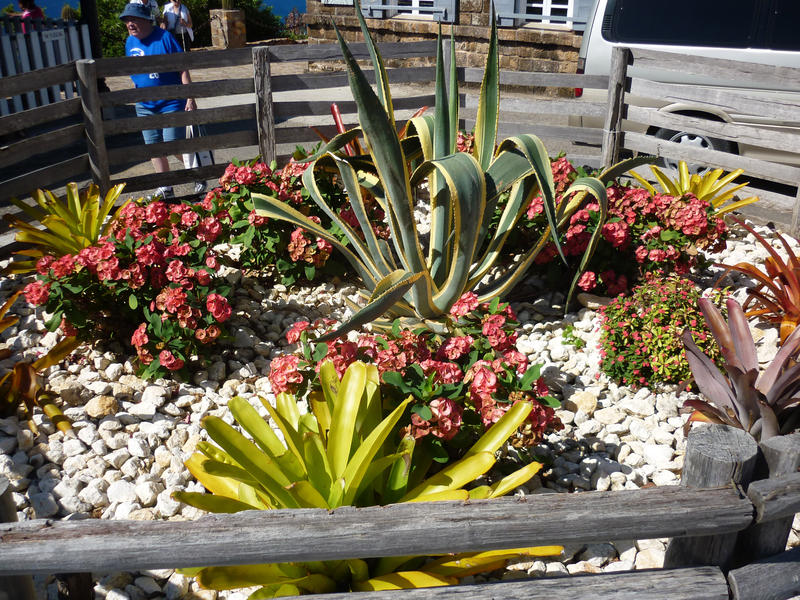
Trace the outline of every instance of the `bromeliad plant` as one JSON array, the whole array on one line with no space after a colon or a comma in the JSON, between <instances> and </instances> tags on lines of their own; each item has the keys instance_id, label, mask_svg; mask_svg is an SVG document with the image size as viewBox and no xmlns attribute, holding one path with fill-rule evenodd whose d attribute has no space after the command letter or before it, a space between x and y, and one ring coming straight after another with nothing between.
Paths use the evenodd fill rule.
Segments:
<instances>
[{"instance_id":1,"label":"bromeliad plant","mask_svg":"<svg viewBox=\"0 0 800 600\"><path fill-rule=\"evenodd\" d=\"M532 407L524 401L515 405L457 461L432 474L415 460L415 441L412 435L403 435L397 444L398 423L412 399L406 399L385 416L382 408L378 368L357 361L349 366L340 381L333 363L327 360L319 368L320 389L308 396L308 413L302 414L293 395L278 393L275 406L261 399L271 418L282 434L282 440L246 400L234 397L228 405L234 418L251 440L216 416L204 417L203 426L215 443L199 442L198 451L186 461L187 468L212 493L174 492L174 498L206 511L230 513L255 509L304 508L334 509L343 506L368 506L402 502L484 499L502 496L531 479L542 466L533 462L491 485L481 485L468 490L463 487L490 470L495 462L495 453L524 420ZM249 598L268 598L287 595L341 591L361 591L449 585L468 575L503 567L507 560L522 555L544 556L560 554L560 545L458 555L429 560L424 557L399 557L190 569L184 571L196 575L201 586L214 589L263 586Z\"/></svg>"},{"instance_id":2,"label":"bromeliad plant","mask_svg":"<svg viewBox=\"0 0 800 600\"><path fill-rule=\"evenodd\" d=\"M32 419L34 407L39 407L60 431L70 430L71 425L56 403L54 393L45 389L40 375L42 371L59 363L71 353L80 343L73 337L67 337L52 348L43 356L34 361L18 361L11 370L0 378L0 417L6 417L16 414L18 408L22 409L23 416L27 419L29 428L35 433L39 430ZM17 323L19 318L5 316L22 292L17 292L10 297L0 309L0 332Z\"/></svg>"},{"instance_id":3,"label":"bromeliad plant","mask_svg":"<svg viewBox=\"0 0 800 600\"><path fill-rule=\"evenodd\" d=\"M800 329L795 329L786 339L775 357L766 370L759 372L759 363L755 346L746 317L739 303L732 299L727 299L728 321L724 319L719 309L706 299L700 299L699 304L707 323L719 346L724 361L722 374L715 363L697 347L689 330L682 334L686 355L697 385L706 400L687 400L684 405L695 410L689 421L701 421L731 425L745 430L758 440L765 440L773 436L790 433L800 427L800 365L795 362L800 346Z\"/></svg>"},{"instance_id":4,"label":"bromeliad plant","mask_svg":"<svg viewBox=\"0 0 800 600\"><path fill-rule=\"evenodd\" d=\"M735 199L735 193L750 183L746 182L724 189L745 171L740 168L723 176L723 169L710 170L702 174L690 174L686 161L680 161L678 167L678 178L672 179L657 167L651 164L650 168L661 188L661 193L680 198L687 195L691 195L702 201L710 202L716 216L720 216L726 213L742 208L759 200L758 196L753 196L743 199ZM655 187L635 172L631 172L631 176L653 195L658 193Z\"/></svg>"},{"instance_id":5,"label":"bromeliad plant","mask_svg":"<svg viewBox=\"0 0 800 600\"><path fill-rule=\"evenodd\" d=\"M257 214L287 220L331 242L346 257L364 283L367 305L328 338L388 314L387 326L396 316L435 327L464 293L473 290L482 302L503 296L520 281L546 243L570 217L587 194L595 196L605 217L605 185L597 178L584 178L572 183L571 190L582 194L556 211L549 158L541 141L531 134L509 138L496 147L499 98L499 60L496 28L493 19L475 132L473 154L456 152L458 96L455 57L451 55L450 88L447 92L441 46L437 54L435 115L413 118L408 137L401 140L397 132L386 72L356 2L355 11L368 46L377 79L376 95L337 30L358 111L360 127L333 138L311 162L302 179L313 199L344 232L349 245L344 245L302 214L266 195L254 196ZM504 275L489 283L484 280L495 266L508 235L536 193L542 193L549 229ZM337 171L358 220L360 231L336 217L318 189L332 171ZM364 191L375 198L385 212L391 234L390 244L374 235L364 208ZM421 239L413 213L425 185L430 199L430 235L426 246ZM369 155L350 157L339 150L362 133ZM489 230L500 195L510 195L496 227Z\"/></svg>"},{"instance_id":6,"label":"bromeliad plant","mask_svg":"<svg viewBox=\"0 0 800 600\"><path fill-rule=\"evenodd\" d=\"M754 265L744 262L733 265L720 264L716 265L727 269L719 279L732 270L741 273L756 281L756 287L747 288L747 298L743 306L747 318L762 317L769 321L780 325L780 338L783 343L800 322L800 261L783 234L777 236L788 257L785 261L770 243L752 227L737 218L732 219L753 235L769 254L764 262L763 271Z\"/></svg>"},{"instance_id":7,"label":"bromeliad plant","mask_svg":"<svg viewBox=\"0 0 800 600\"><path fill-rule=\"evenodd\" d=\"M112 216L108 218L123 189L125 184L116 185L101 199L98 186L92 184L79 193L77 183L68 183L64 200L56 198L50 191L37 190L31 195L36 204L32 206L15 198L10 201L32 219L41 223L44 230L32 225L13 215L3 217L14 227L19 230L15 237L16 241L32 246L16 253L20 255L34 257L30 260L15 261L6 269L5 273L26 273L34 271L38 259L43 256L60 257L69 254L75 254L84 248L96 244L108 231L127 202L123 203Z\"/></svg>"}]
</instances>

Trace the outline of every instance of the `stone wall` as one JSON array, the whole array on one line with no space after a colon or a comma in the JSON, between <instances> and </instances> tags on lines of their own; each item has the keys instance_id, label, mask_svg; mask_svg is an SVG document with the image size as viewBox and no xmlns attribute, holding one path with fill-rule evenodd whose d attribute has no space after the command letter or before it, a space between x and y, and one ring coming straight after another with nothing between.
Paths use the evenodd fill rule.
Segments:
<instances>
[{"instance_id":1,"label":"stone wall","mask_svg":"<svg viewBox=\"0 0 800 600\"><path fill-rule=\"evenodd\" d=\"M578 51L582 36L571 31L542 27L529 26L517 28L499 27L501 68L515 70L572 73L576 70ZM489 0L460 0L457 25L442 24L443 35L448 36L453 26L457 47L457 62L459 66L480 67L484 65L488 44ZM335 43L335 35L331 22L332 18L347 41L362 41L361 35L353 6L324 5L318 0L307 0L305 22L308 27L309 43ZM401 17L382 19L367 19L368 27L378 42L411 42L435 39L439 24L430 20L417 20Z\"/></svg>"}]
</instances>

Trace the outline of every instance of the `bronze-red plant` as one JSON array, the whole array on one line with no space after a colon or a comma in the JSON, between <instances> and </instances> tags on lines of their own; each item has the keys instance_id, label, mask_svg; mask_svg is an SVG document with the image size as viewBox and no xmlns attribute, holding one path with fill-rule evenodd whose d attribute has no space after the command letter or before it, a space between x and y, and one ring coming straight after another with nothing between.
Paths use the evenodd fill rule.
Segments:
<instances>
[{"instance_id":1,"label":"bronze-red plant","mask_svg":"<svg viewBox=\"0 0 800 600\"><path fill-rule=\"evenodd\" d=\"M788 259L784 260L768 241L750 226L738 219L733 219L751 233L769 254L764 263L764 272L751 263L742 262L735 265L720 264L716 265L726 269L723 276L731 271L742 273L755 281L758 285L747 290L747 298L743 306L747 318L762 317L769 321L780 325L780 337L782 344L800 322L800 261L785 238L778 233L778 238L786 251Z\"/></svg>"}]
</instances>

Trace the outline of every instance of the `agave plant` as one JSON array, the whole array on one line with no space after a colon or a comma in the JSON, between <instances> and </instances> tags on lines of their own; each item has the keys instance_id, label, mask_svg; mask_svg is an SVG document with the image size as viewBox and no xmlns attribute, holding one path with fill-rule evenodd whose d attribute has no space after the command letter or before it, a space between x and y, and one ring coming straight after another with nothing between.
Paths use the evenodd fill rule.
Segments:
<instances>
[{"instance_id":1,"label":"agave plant","mask_svg":"<svg viewBox=\"0 0 800 600\"><path fill-rule=\"evenodd\" d=\"M111 224L127 202L120 206L112 218L107 220L123 189L125 184L116 185L101 199L98 186L92 184L80 193L76 183L68 183L66 187L66 198L58 199L49 191L37 190L31 195L36 204L30 205L15 198L10 201L32 219L41 223L44 229L39 228L17 217L10 215L3 217L15 228L19 230L15 237L16 241L32 246L16 253L34 258L31 260L15 261L6 269L5 273L26 273L34 270L37 259L44 255L62 256L68 254L74 254L86 247L96 244L99 238L106 234Z\"/></svg>"},{"instance_id":2,"label":"agave plant","mask_svg":"<svg viewBox=\"0 0 800 600\"><path fill-rule=\"evenodd\" d=\"M686 351L686 356L698 387L707 400L687 400L684 405L695 410L690 420L718 423L742 428L757 439L764 440L777 435L790 433L800 425L800 365L793 361L800 349L800 329L795 329L787 338L770 365L760 374L756 350L746 317L739 303L732 299L727 299L728 323L719 310L709 299L701 299L699 303L708 325L718 344L725 362L723 366L726 375L722 374L714 363L695 344L689 331L684 331L682 338Z\"/></svg>"},{"instance_id":3,"label":"agave plant","mask_svg":"<svg viewBox=\"0 0 800 600\"><path fill-rule=\"evenodd\" d=\"M397 433L397 424L412 398L408 398L383 418L377 367L359 362L351 364L340 381L331 361L327 361L320 366L321 389L309 395L309 412L301 414L293 395L278 394L275 407L261 399L271 418L282 434L282 440L246 400L234 397L228 405L235 419L252 441L216 416L205 416L202 424L215 444L200 441L197 452L186 461L187 468L212 493L176 492L174 498L206 511L229 513L254 509L307 508L332 509L347 505L366 506L402 502L491 498L508 493L531 478L542 466L533 462L491 485L481 485L468 491L462 487L492 468L495 462L495 451L513 434L531 411L530 403L518 402L457 461L428 477L427 466L415 464L413 436L404 435L395 449L390 436ZM197 576L200 585L217 590L257 585L263 586L250 598L265 598L281 595L350 590L369 590L448 585L465 576L502 567L509 559L523 555L543 556L560 554L560 545L448 556L428 562L424 557L392 557L370 560L359 559L308 563L292 563L187 569L183 571Z\"/></svg>"},{"instance_id":4,"label":"agave plant","mask_svg":"<svg viewBox=\"0 0 800 600\"><path fill-rule=\"evenodd\" d=\"M566 194L581 192L556 210L550 161L542 141L534 135L518 135L496 145L499 99L499 65L496 24L492 24L486 67L481 88L473 154L456 152L458 113L458 96L454 49L451 43L451 69L448 88L445 78L440 31L436 72L436 101L434 114L413 118L406 139L398 135L385 68L356 2L355 8L376 74L377 92L373 90L337 29L337 35L348 70L351 90L358 109L360 127L337 136L314 155L302 181L316 203L348 237L345 245L298 211L272 197L253 194L257 214L291 222L327 240L346 257L364 283L363 297L368 302L349 322L326 336L327 340L388 313L388 322L400 318L436 324L466 291L475 291L482 302L505 295L520 281L551 237L558 243L559 224L565 224L588 193L599 201L604 218L607 204L603 181L587 177L576 180ZM550 230L503 275L489 283L486 277L496 266L509 233L536 194L542 193ZM339 218L326 202L317 183L322 178L330 177L330 171L338 172L360 226L359 233ZM391 234L391 245L375 236L364 210L363 193L371 193L384 209ZM413 211L426 195L430 203L430 233L426 244L419 234ZM340 149L363 133L368 156L348 156ZM496 228L491 225L500 195L509 194ZM619 165L608 174L612 178L648 158Z\"/></svg>"},{"instance_id":5,"label":"agave plant","mask_svg":"<svg viewBox=\"0 0 800 600\"><path fill-rule=\"evenodd\" d=\"M70 423L55 402L55 395L43 388L40 372L60 362L78 346L79 342L73 337L68 337L57 344L44 356L31 363L24 361L17 362L10 371L0 378L0 417L6 417L16 413L20 406L31 430L37 433L37 428L31 417L34 406L38 406L43 412L60 430L65 431L71 428ZM22 293L18 292L10 297L0 309L0 332L17 323L19 318L4 316Z\"/></svg>"},{"instance_id":6,"label":"agave plant","mask_svg":"<svg viewBox=\"0 0 800 600\"><path fill-rule=\"evenodd\" d=\"M769 321L780 325L780 336L782 344L800 322L800 261L784 236L778 234L778 238L787 253L788 259L784 260L768 241L751 227L742 221L736 218L732 219L753 235L769 254L764 263L764 272L751 263L742 262L735 265L719 264L715 265L727 269L720 279L731 271L737 271L756 281L756 286L747 290L747 298L743 306L747 317L763 317Z\"/></svg>"},{"instance_id":7,"label":"agave plant","mask_svg":"<svg viewBox=\"0 0 800 600\"><path fill-rule=\"evenodd\" d=\"M734 194L750 182L746 182L724 189L735 179L743 173L744 169L738 169L723 176L723 169L710 170L702 174L690 174L686 161L680 161L678 167L678 177L674 180L654 165L649 166L661 188L662 193L678 197L691 194L701 200L708 201L714 209L717 216L742 208L759 200L757 196L734 200ZM658 192L654 186L635 172L631 172L631 176L652 194Z\"/></svg>"}]
</instances>

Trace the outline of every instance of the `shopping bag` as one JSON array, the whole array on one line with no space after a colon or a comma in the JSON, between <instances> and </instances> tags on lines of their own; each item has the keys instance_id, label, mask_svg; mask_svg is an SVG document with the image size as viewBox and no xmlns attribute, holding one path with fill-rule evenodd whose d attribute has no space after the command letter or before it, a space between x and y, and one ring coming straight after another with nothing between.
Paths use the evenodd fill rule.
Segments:
<instances>
[{"instance_id":1,"label":"shopping bag","mask_svg":"<svg viewBox=\"0 0 800 600\"><path fill-rule=\"evenodd\" d=\"M190 153L186 153L182 155L184 165L187 169L213 165L214 161L213 151L207 150L203 150ZM186 139L203 136L205 133L203 126L190 125L186 127Z\"/></svg>"}]
</instances>

